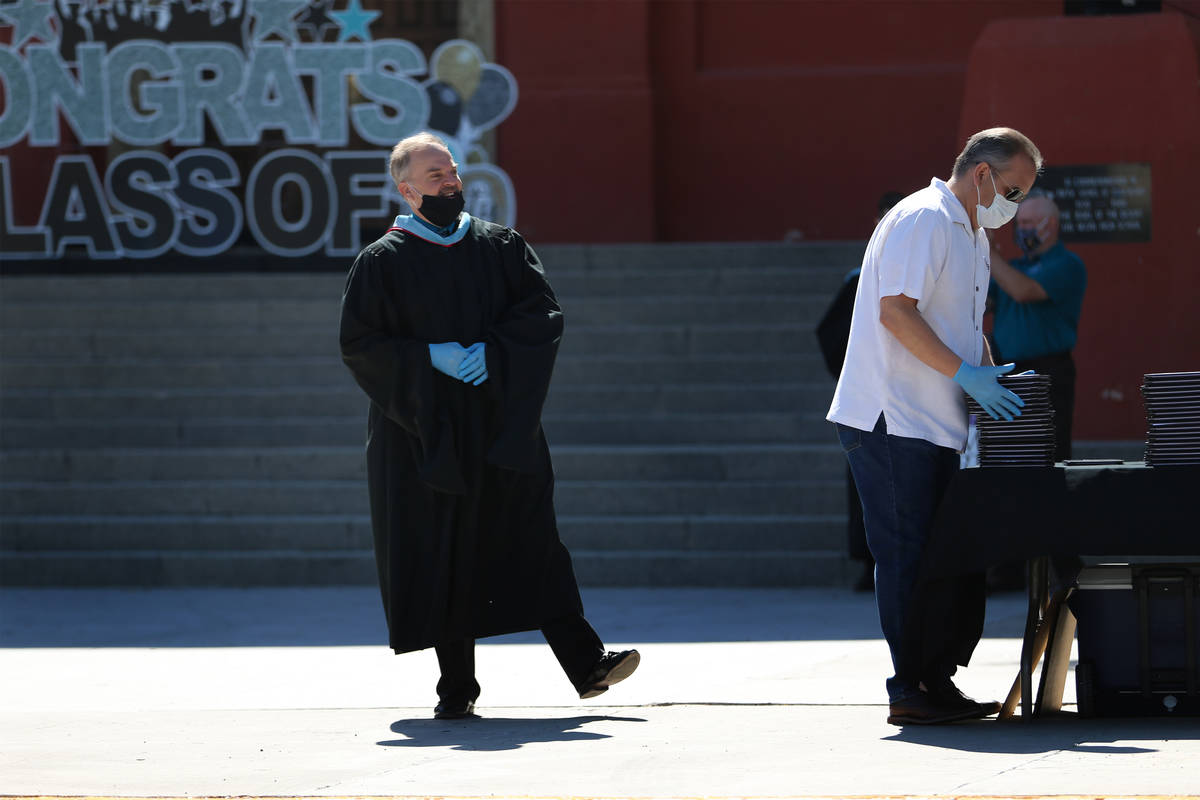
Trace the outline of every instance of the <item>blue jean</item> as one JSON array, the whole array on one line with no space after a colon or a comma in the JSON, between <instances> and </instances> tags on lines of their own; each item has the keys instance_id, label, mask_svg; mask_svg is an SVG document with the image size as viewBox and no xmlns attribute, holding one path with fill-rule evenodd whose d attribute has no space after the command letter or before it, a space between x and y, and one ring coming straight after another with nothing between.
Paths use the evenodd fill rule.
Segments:
<instances>
[{"instance_id":1,"label":"blue jean","mask_svg":"<svg viewBox=\"0 0 1200 800\"><path fill-rule=\"evenodd\" d=\"M889 434L882 414L871 432L837 424L837 430L861 499L868 546L876 561L875 580L877 605L883 634L889 645L895 674L885 682L891 703L915 694L922 680L947 678L955 672L954 662L930 664L920 628L924 626L924 613L914 605L914 592L923 551L937 507L959 464L958 452L923 440Z\"/></svg>"}]
</instances>

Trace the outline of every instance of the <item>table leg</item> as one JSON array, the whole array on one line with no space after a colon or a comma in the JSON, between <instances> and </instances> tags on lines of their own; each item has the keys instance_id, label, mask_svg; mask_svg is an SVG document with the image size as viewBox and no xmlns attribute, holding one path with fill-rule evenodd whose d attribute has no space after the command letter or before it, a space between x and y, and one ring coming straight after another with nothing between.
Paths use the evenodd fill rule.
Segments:
<instances>
[{"instance_id":1,"label":"table leg","mask_svg":"<svg viewBox=\"0 0 1200 800\"><path fill-rule=\"evenodd\" d=\"M1022 647L1021 662L1021 713L1023 719L1031 721L1033 710L1032 672L1041 653L1035 653L1035 639L1046 609L1046 598L1048 587L1048 558L1043 556L1030 559L1027 563L1027 584L1028 602L1027 615Z\"/></svg>"},{"instance_id":2,"label":"table leg","mask_svg":"<svg viewBox=\"0 0 1200 800\"><path fill-rule=\"evenodd\" d=\"M1055 593L1043 625L1049 627L1048 640L1041 676L1041 687L1038 695L1035 713L1039 715L1043 713L1061 710L1063 693L1069 669L1071 647L1076 629L1076 619L1065 601L1070 593L1069 589Z\"/></svg>"},{"instance_id":3,"label":"table leg","mask_svg":"<svg viewBox=\"0 0 1200 800\"><path fill-rule=\"evenodd\" d=\"M1051 598L1045 611L1043 620L1037 627L1031 640L1023 644L1023 649L1027 644L1030 653L1028 673L1030 677L1045 653L1048 663L1053 654L1047 652L1052 633L1059 630L1057 622L1060 612L1070 613L1063 603L1066 593L1063 589ZM1019 700L1023 699L1022 690L1022 683L1026 676L1026 671L1020 669L998 715L998 721L1012 718ZM1039 698L1034 715L1040 710L1041 702ZM1027 721L1031 716L1027 708L1024 717ZM1065 647L1069 659L1070 640ZM1043 685L1047 673L1043 667ZM1061 667L1065 670L1066 664Z\"/></svg>"}]
</instances>

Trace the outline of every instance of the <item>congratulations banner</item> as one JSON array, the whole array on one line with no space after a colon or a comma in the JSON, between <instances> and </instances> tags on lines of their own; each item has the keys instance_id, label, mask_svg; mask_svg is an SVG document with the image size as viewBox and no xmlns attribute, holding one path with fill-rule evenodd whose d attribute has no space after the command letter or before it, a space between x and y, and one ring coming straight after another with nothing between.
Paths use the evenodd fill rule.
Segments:
<instances>
[{"instance_id":1,"label":"congratulations banner","mask_svg":"<svg viewBox=\"0 0 1200 800\"><path fill-rule=\"evenodd\" d=\"M428 58L408 40L371 38L370 27L380 13L348 0L338 9L331 0L12 0L0 6L0 33L9 26L10 44L0 47L0 252L4 259L52 259L81 248L93 259L152 258L171 252L189 256L217 256L248 235L261 249L276 256L352 256L361 248L363 219L389 220L404 204L385 172L388 153L396 141L422 128L443 134L459 162L470 213L508 225L515 224L515 198L509 177L491 162L479 138L509 115L518 99L516 81L504 67L486 62L476 45L459 39L445 42Z\"/></svg>"}]
</instances>

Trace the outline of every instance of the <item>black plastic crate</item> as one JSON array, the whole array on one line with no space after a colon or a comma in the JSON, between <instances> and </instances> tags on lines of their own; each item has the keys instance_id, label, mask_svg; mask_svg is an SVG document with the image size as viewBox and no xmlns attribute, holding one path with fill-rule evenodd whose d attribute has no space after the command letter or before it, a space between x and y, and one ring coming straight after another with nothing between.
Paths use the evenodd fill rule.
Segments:
<instances>
[{"instance_id":1,"label":"black plastic crate","mask_svg":"<svg viewBox=\"0 0 1200 800\"><path fill-rule=\"evenodd\" d=\"M1077 588L1068 602L1077 619L1078 657L1076 676L1078 711L1083 716L1200 715L1200 672L1197 663L1197 642L1200 637L1200 625L1196 611L1196 597L1200 589L1200 563L1109 564L1085 567L1078 576Z\"/></svg>"}]
</instances>

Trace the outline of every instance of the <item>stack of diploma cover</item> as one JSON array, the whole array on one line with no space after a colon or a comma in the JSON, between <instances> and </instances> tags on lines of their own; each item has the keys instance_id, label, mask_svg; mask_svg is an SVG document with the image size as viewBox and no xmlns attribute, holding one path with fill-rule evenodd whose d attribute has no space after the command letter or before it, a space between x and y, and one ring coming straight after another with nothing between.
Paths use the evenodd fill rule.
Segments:
<instances>
[{"instance_id":1,"label":"stack of diploma cover","mask_svg":"<svg viewBox=\"0 0 1200 800\"><path fill-rule=\"evenodd\" d=\"M1147 417L1147 444L1145 454L1145 464L1152 466L1183 464L1200 464L1200 372L1146 374L1141 388Z\"/></svg>"},{"instance_id":2,"label":"stack of diploma cover","mask_svg":"<svg viewBox=\"0 0 1200 800\"><path fill-rule=\"evenodd\" d=\"M1030 373L1017 375L1005 375L998 378L999 383L1019 396L1024 403L1020 416L1010 420L992 419L972 397L966 396L968 413L973 415L978 437L978 462L981 467L997 466L1010 467L1049 467L1054 465L1055 440L1054 413L1050 401L1050 376Z\"/></svg>"}]
</instances>

